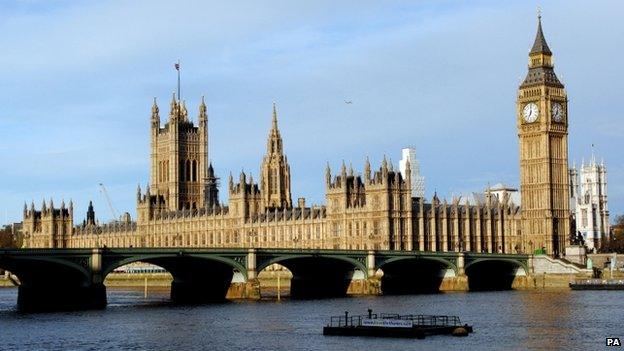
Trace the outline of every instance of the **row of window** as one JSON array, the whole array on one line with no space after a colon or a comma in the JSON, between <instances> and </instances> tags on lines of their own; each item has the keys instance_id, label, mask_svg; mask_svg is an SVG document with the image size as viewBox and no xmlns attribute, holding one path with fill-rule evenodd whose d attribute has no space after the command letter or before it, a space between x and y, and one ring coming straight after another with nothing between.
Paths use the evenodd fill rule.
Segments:
<instances>
[{"instance_id":1,"label":"row of window","mask_svg":"<svg viewBox=\"0 0 624 351\"><path fill-rule=\"evenodd\" d=\"M198 169L199 163L195 160L186 159L188 160L181 160L179 164L179 181L189 181L196 182L199 178ZM169 160L159 161L158 168L158 172L157 177L159 182L166 182L170 180L169 173Z\"/></svg>"}]
</instances>

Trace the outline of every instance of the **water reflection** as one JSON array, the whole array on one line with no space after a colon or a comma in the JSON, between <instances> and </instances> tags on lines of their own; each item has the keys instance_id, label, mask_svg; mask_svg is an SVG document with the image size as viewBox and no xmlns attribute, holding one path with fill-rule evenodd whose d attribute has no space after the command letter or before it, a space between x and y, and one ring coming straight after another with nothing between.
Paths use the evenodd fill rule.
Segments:
<instances>
[{"instance_id":1,"label":"water reflection","mask_svg":"<svg viewBox=\"0 0 624 351\"><path fill-rule=\"evenodd\" d=\"M529 294L520 294L519 302L521 307L522 315L522 325L526 325L526 346L531 349L555 349L566 348L573 345L569 336L574 333L574 329L567 329L573 327L570 312L571 310L570 305L574 304L570 291L565 290L556 292L546 291L541 293ZM561 330L568 331L563 334L557 334Z\"/></svg>"}]
</instances>

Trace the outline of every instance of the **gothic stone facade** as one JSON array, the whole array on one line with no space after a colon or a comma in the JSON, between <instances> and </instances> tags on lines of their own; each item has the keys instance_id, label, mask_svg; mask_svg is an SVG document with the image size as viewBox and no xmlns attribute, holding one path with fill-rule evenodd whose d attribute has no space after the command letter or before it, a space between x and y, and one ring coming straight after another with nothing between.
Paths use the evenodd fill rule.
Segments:
<instances>
[{"instance_id":1,"label":"gothic stone facade","mask_svg":"<svg viewBox=\"0 0 624 351\"><path fill-rule=\"evenodd\" d=\"M167 123L161 127L158 106L153 102L151 123L151 185L137 192L137 221L127 220L100 226L90 217L82 225L74 226L72 205L55 208L51 200L38 211L32 205L24 210L25 247L249 247L381 250L462 251L514 253L543 248L550 254L559 254L569 228L567 157L567 124L565 91L552 70L551 54L543 37L540 23L530 59L528 76L519 89L517 118L520 147L522 209L507 197L494 200L490 198L473 204L441 201L435 196L428 203L423 197L412 197L409 161L404 177L385 160L374 170L367 160L361 175L343 165L334 176L328 165L325 176L326 205L307 206L302 198L293 204L290 187L290 168L284 151L274 106L266 153L262 162L259 183L246 173L241 173L237 181L230 175L228 185L229 204L219 204L217 183L212 166L208 164L206 107L203 101L199 107L197 127L190 121L184 103L173 97ZM561 111L554 115L555 102Z\"/></svg>"}]
</instances>

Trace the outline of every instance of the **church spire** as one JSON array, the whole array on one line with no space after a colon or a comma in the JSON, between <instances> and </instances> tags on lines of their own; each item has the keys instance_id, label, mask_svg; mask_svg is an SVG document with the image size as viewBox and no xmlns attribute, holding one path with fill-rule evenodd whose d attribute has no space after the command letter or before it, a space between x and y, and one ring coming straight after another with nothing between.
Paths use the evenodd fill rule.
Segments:
<instances>
[{"instance_id":1,"label":"church spire","mask_svg":"<svg viewBox=\"0 0 624 351\"><path fill-rule=\"evenodd\" d=\"M552 55L552 53L548 46L543 33L542 29L541 16L541 12L538 11L538 25L537 32L534 43L531 50L530 54L541 54Z\"/></svg>"}]
</instances>

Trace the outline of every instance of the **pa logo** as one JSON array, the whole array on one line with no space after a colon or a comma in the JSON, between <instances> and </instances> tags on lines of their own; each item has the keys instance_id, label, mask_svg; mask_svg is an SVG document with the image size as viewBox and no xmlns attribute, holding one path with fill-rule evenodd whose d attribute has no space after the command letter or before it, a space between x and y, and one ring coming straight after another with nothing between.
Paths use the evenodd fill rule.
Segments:
<instances>
[{"instance_id":1,"label":"pa logo","mask_svg":"<svg viewBox=\"0 0 624 351\"><path fill-rule=\"evenodd\" d=\"M617 338L606 338L606 346L614 346L621 347L622 345L622 344L619 338L615 337Z\"/></svg>"}]
</instances>

